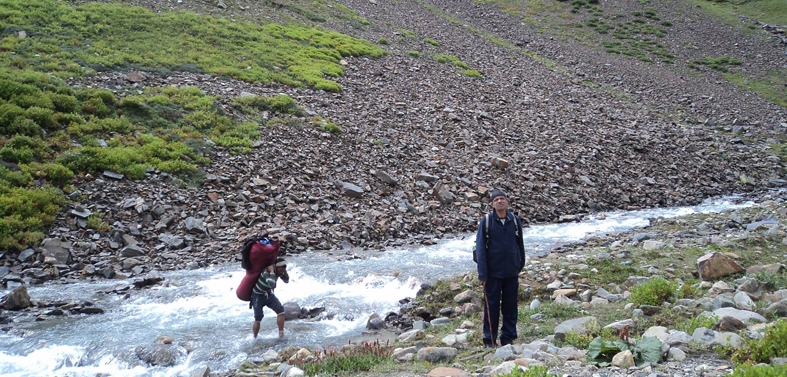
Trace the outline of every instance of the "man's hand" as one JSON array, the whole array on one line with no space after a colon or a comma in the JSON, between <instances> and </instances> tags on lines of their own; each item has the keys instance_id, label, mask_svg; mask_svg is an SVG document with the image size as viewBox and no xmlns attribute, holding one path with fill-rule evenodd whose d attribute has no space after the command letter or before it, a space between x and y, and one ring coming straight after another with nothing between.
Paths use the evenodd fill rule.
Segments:
<instances>
[{"instance_id":1,"label":"man's hand","mask_svg":"<svg viewBox=\"0 0 787 377\"><path fill-rule=\"evenodd\" d=\"M480 282L482 286L483 287L485 288L486 281L482 280L480 280Z\"/></svg>"}]
</instances>

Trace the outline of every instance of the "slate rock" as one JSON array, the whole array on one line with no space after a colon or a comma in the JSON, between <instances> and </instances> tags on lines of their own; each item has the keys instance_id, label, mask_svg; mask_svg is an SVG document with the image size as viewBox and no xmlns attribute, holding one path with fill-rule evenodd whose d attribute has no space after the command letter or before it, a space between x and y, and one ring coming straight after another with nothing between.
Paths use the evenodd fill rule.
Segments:
<instances>
[{"instance_id":1,"label":"slate rock","mask_svg":"<svg viewBox=\"0 0 787 377\"><path fill-rule=\"evenodd\" d=\"M586 333L588 327L598 327L598 321L596 317L590 316L586 316L568 320L561 323L555 327L554 333L556 338L561 339L565 339L565 334L569 333L574 332L581 335Z\"/></svg>"},{"instance_id":2,"label":"slate rock","mask_svg":"<svg viewBox=\"0 0 787 377\"><path fill-rule=\"evenodd\" d=\"M60 241L59 239L47 238L42 243L42 253L45 263L52 264L67 264L71 262L71 256L70 249L73 243L66 241Z\"/></svg>"},{"instance_id":3,"label":"slate rock","mask_svg":"<svg viewBox=\"0 0 787 377\"><path fill-rule=\"evenodd\" d=\"M743 271L744 268L730 258L720 253L713 252L704 255L697 260L697 264L700 277L704 280L710 280L715 279L732 274Z\"/></svg>"},{"instance_id":4,"label":"slate rock","mask_svg":"<svg viewBox=\"0 0 787 377\"><path fill-rule=\"evenodd\" d=\"M392 358L398 361L403 362L412 361L415 355L418 350L416 346L411 346L413 347L399 348L395 349L392 354Z\"/></svg>"},{"instance_id":5,"label":"slate rock","mask_svg":"<svg viewBox=\"0 0 787 377\"><path fill-rule=\"evenodd\" d=\"M19 310L27 308L32 305L30 296L25 285L24 285L14 288L12 292L8 294L0 300L0 307L7 310Z\"/></svg>"},{"instance_id":6,"label":"slate rock","mask_svg":"<svg viewBox=\"0 0 787 377\"><path fill-rule=\"evenodd\" d=\"M400 342L407 343L422 339L426 336L422 330L421 330L416 329L405 332L398 336L397 340Z\"/></svg>"},{"instance_id":7,"label":"slate rock","mask_svg":"<svg viewBox=\"0 0 787 377\"><path fill-rule=\"evenodd\" d=\"M426 377L471 377L471 374L467 372L460 369L448 367L439 367L432 370L427 373Z\"/></svg>"},{"instance_id":8,"label":"slate rock","mask_svg":"<svg viewBox=\"0 0 787 377\"><path fill-rule=\"evenodd\" d=\"M364 190L360 187L356 185L351 183L346 182L341 184L341 193L349 197L355 198L359 198L364 195Z\"/></svg>"},{"instance_id":9,"label":"slate rock","mask_svg":"<svg viewBox=\"0 0 787 377\"><path fill-rule=\"evenodd\" d=\"M384 171L379 170L375 172L375 176L383 182L389 185L394 186L398 185L398 181L385 171Z\"/></svg>"}]
</instances>

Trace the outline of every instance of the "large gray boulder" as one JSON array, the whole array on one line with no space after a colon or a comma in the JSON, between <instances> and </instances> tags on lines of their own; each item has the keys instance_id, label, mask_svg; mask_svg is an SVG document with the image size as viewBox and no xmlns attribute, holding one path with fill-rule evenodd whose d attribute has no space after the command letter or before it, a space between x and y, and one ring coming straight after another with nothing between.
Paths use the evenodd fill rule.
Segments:
<instances>
[{"instance_id":1,"label":"large gray boulder","mask_svg":"<svg viewBox=\"0 0 787 377\"><path fill-rule=\"evenodd\" d=\"M762 323L767 322L766 318L759 314L755 312L726 307L714 310L713 314L720 318L727 316L735 318L746 324L752 323Z\"/></svg>"},{"instance_id":2,"label":"large gray boulder","mask_svg":"<svg viewBox=\"0 0 787 377\"><path fill-rule=\"evenodd\" d=\"M782 317L787 317L787 299L783 299L770 305L765 309L765 313L768 313L773 316Z\"/></svg>"},{"instance_id":3,"label":"large gray boulder","mask_svg":"<svg viewBox=\"0 0 787 377\"><path fill-rule=\"evenodd\" d=\"M704 255L697 260L697 264L700 277L704 280L711 280L732 274L743 271L743 267L725 255L720 253L713 252Z\"/></svg>"}]
</instances>

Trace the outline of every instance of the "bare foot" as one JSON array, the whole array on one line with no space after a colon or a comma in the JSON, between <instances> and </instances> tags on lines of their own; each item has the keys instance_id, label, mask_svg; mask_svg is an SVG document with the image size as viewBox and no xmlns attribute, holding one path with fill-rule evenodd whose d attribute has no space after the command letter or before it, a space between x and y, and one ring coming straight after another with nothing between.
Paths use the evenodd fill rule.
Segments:
<instances>
[{"instance_id":1,"label":"bare foot","mask_svg":"<svg viewBox=\"0 0 787 377\"><path fill-rule=\"evenodd\" d=\"M279 338L284 338L284 331L282 330L283 331L279 331Z\"/></svg>"}]
</instances>

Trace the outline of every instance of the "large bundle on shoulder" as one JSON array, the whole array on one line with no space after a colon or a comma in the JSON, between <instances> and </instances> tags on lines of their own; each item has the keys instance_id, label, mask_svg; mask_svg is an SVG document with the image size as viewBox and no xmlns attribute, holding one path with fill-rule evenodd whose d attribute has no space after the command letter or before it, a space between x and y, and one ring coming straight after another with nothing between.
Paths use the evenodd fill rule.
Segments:
<instances>
[{"instance_id":1,"label":"large bundle on shoulder","mask_svg":"<svg viewBox=\"0 0 787 377\"><path fill-rule=\"evenodd\" d=\"M247 272L236 291L236 294L239 299L245 301L250 301L253 288L257 280L264 269L274 263L279 255L281 243L277 238L271 237L267 234L248 237L243 243L241 250L242 266Z\"/></svg>"}]
</instances>

